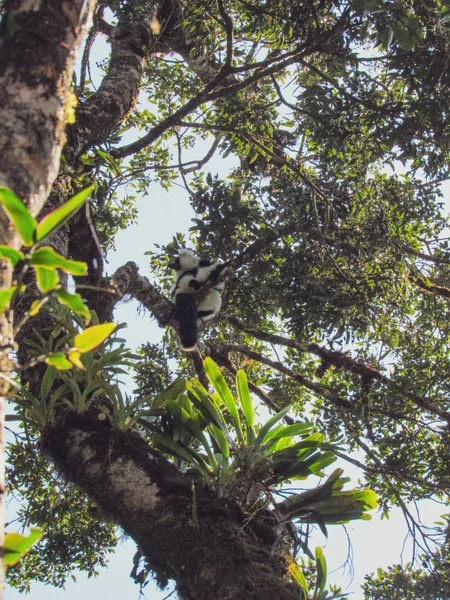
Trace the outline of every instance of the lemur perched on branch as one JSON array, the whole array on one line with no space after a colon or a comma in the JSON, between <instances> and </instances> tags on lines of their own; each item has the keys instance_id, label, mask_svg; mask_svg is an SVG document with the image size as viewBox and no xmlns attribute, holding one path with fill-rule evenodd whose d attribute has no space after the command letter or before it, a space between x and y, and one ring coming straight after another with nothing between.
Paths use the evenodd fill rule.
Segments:
<instances>
[{"instance_id":1,"label":"lemur perched on branch","mask_svg":"<svg viewBox=\"0 0 450 600\"><path fill-rule=\"evenodd\" d=\"M176 304L178 311L178 330L181 346L186 351L195 351L198 338L198 328L214 318L219 311L221 304L221 293L226 283L218 280L226 268L228 263L212 263L208 260L199 258L187 249L182 249L176 259L169 263L169 267L175 270L175 283L171 291L171 300ZM202 298L201 290L205 287L209 288Z\"/></svg>"}]
</instances>

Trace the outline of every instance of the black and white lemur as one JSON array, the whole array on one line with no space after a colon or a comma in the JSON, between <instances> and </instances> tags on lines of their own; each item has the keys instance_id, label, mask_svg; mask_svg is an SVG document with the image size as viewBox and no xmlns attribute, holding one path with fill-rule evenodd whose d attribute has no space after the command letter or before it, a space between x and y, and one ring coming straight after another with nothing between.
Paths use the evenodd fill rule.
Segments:
<instances>
[{"instance_id":1,"label":"black and white lemur","mask_svg":"<svg viewBox=\"0 0 450 600\"><path fill-rule=\"evenodd\" d=\"M181 346L186 351L195 351L198 338L198 328L214 318L219 311L221 304L221 294L225 284L224 281L219 281L220 276L227 267L227 263L212 263L208 260L199 258L187 249L181 249L178 257L169 264L169 268L175 269L175 283L171 291L171 300L176 304L178 311L178 330ZM206 293L198 303L199 291L205 286L209 286Z\"/></svg>"}]
</instances>

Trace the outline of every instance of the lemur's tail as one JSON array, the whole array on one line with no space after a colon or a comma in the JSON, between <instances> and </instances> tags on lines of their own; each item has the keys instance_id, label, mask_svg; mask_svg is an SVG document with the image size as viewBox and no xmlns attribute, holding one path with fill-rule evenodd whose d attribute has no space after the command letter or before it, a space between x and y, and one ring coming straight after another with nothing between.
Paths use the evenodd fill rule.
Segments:
<instances>
[{"instance_id":1,"label":"lemur's tail","mask_svg":"<svg viewBox=\"0 0 450 600\"><path fill-rule=\"evenodd\" d=\"M192 294L186 294L180 293L176 295L176 304L178 311L178 321L179 329L178 331L182 349L186 351L194 351L196 348L198 332L197 331L197 308L196 297Z\"/></svg>"}]
</instances>

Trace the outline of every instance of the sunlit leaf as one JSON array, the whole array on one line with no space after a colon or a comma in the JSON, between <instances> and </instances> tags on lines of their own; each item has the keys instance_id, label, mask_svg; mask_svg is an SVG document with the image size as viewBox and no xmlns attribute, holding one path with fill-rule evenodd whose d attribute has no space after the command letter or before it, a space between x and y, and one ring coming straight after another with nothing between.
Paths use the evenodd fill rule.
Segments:
<instances>
[{"instance_id":1,"label":"sunlit leaf","mask_svg":"<svg viewBox=\"0 0 450 600\"><path fill-rule=\"evenodd\" d=\"M186 386L193 402L209 422L213 422L225 432L227 431L226 423L220 411L216 408L215 404L211 401L209 396L206 391L198 380L192 379L191 382L186 382Z\"/></svg>"},{"instance_id":2,"label":"sunlit leaf","mask_svg":"<svg viewBox=\"0 0 450 600\"><path fill-rule=\"evenodd\" d=\"M307 433L313 429L313 425L310 423L298 423L279 428L273 431L269 431L265 438L264 442L274 441L278 439L283 437L294 436Z\"/></svg>"},{"instance_id":3,"label":"sunlit leaf","mask_svg":"<svg viewBox=\"0 0 450 600\"><path fill-rule=\"evenodd\" d=\"M57 353L52 355L45 358L45 362L49 365L54 367L59 370L69 370L73 368L73 364L67 359L65 353Z\"/></svg>"},{"instance_id":4,"label":"sunlit leaf","mask_svg":"<svg viewBox=\"0 0 450 600\"><path fill-rule=\"evenodd\" d=\"M86 370L83 364L80 359L81 357L81 353L77 351L71 349L68 353L68 357L69 361L75 365L77 367L82 370Z\"/></svg>"},{"instance_id":5,"label":"sunlit leaf","mask_svg":"<svg viewBox=\"0 0 450 600\"><path fill-rule=\"evenodd\" d=\"M307 597L309 590L307 582L305 577L303 573L297 564L294 562L289 565L288 569L290 574L299 587L303 590Z\"/></svg>"},{"instance_id":6,"label":"sunlit leaf","mask_svg":"<svg viewBox=\"0 0 450 600\"><path fill-rule=\"evenodd\" d=\"M89 310L82 300L82 299L79 293L71 294L64 288L59 288L55 293L60 303L69 307L73 311L86 317L86 323L87 325L90 321L91 316Z\"/></svg>"},{"instance_id":7,"label":"sunlit leaf","mask_svg":"<svg viewBox=\"0 0 450 600\"><path fill-rule=\"evenodd\" d=\"M21 238L25 246L31 246L35 243L36 229L36 221L31 215L26 207L20 199L8 188L0 186L0 201L5 211Z\"/></svg>"},{"instance_id":8,"label":"sunlit leaf","mask_svg":"<svg viewBox=\"0 0 450 600\"><path fill-rule=\"evenodd\" d=\"M278 413L269 419L262 427L258 433L255 444L257 448L264 442L266 437L269 432L290 410L291 406L287 406Z\"/></svg>"},{"instance_id":9,"label":"sunlit leaf","mask_svg":"<svg viewBox=\"0 0 450 600\"><path fill-rule=\"evenodd\" d=\"M76 276L82 276L87 274L87 265L85 262L69 260L57 253L53 248L45 246L34 251L31 257L30 261L33 266L38 266L45 269L53 270L57 268Z\"/></svg>"},{"instance_id":10,"label":"sunlit leaf","mask_svg":"<svg viewBox=\"0 0 450 600\"><path fill-rule=\"evenodd\" d=\"M317 576L314 597L315 598L323 592L326 586L327 576L327 567L324 555L321 547L316 547L315 551L316 565Z\"/></svg>"},{"instance_id":11,"label":"sunlit leaf","mask_svg":"<svg viewBox=\"0 0 450 600\"><path fill-rule=\"evenodd\" d=\"M4 558L5 564L10 566L15 564L36 542L40 540L43 534L42 530L38 528L31 528L28 536L17 533L8 533L5 535L4 550Z\"/></svg>"},{"instance_id":12,"label":"sunlit leaf","mask_svg":"<svg viewBox=\"0 0 450 600\"><path fill-rule=\"evenodd\" d=\"M23 253L8 246L1 245L0 248L0 259L8 261L15 267L20 261L24 259Z\"/></svg>"},{"instance_id":13,"label":"sunlit leaf","mask_svg":"<svg viewBox=\"0 0 450 600\"><path fill-rule=\"evenodd\" d=\"M235 424L237 435L241 442L244 442L241 424L236 402L222 374L213 360L208 356L204 361L204 367L208 377L215 390L219 394L230 414Z\"/></svg>"},{"instance_id":14,"label":"sunlit leaf","mask_svg":"<svg viewBox=\"0 0 450 600\"><path fill-rule=\"evenodd\" d=\"M254 425L254 414L253 407L248 385L246 374L244 370L239 370L236 375L236 384L239 398L248 428L252 429Z\"/></svg>"},{"instance_id":15,"label":"sunlit leaf","mask_svg":"<svg viewBox=\"0 0 450 600\"><path fill-rule=\"evenodd\" d=\"M116 323L103 323L105 324L95 325L86 329L75 337L73 346L78 352L83 353L88 352L98 346L110 336L116 328Z\"/></svg>"},{"instance_id":16,"label":"sunlit leaf","mask_svg":"<svg viewBox=\"0 0 450 600\"><path fill-rule=\"evenodd\" d=\"M37 286L42 293L46 293L51 291L55 289L59 282L59 277L56 271L45 268L37 267L36 265L35 269Z\"/></svg>"},{"instance_id":17,"label":"sunlit leaf","mask_svg":"<svg viewBox=\"0 0 450 600\"><path fill-rule=\"evenodd\" d=\"M65 223L70 217L74 215L79 208L84 204L95 186L91 185L74 196L64 204L47 215L37 226L36 237L36 241L39 242L49 235L53 233Z\"/></svg>"},{"instance_id":18,"label":"sunlit leaf","mask_svg":"<svg viewBox=\"0 0 450 600\"><path fill-rule=\"evenodd\" d=\"M11 301L13 295L17 288L17 285L7 289L1 290L0 291L0 314L4 313Z\"/></svg>"}]
</instances>

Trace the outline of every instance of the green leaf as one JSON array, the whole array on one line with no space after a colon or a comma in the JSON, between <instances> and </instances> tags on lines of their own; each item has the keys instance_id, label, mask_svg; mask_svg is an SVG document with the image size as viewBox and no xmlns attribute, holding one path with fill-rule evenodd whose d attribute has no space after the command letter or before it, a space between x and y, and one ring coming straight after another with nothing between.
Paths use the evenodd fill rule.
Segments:
<instances>
[{"instance_id":1,"label":"green leaf","mask_svg":"<svg viewBox=\"0 0 450 600\"><path fill-rule=\"evenodd\" d=\"M1 290L0 291L0 314L4 313L5 311L8 307L11 301L13 295L17 288L17 285L7 289Z\"/></svg>"},{"instance_id":2,"label":"green leaf","mask_svg":"<svg viewBox=\"0 0 450 600\"><path fill-rule=\"evenodd\" d=\"M35 266L36 279L37 285L39 289L42 293L46 293L54 290L57 286L59 282L59 277L56 271L52 271L45 268Z\"/></svg>"},{"instance_id":3,"label":"green leaf","mask_svg":"<svg viewBox=\"0 0 450 600\"><path fill-rule=\"evenodd\" d=\"M236 385L240 402L241 404L245 419L249 430L253 429L254 423L254 414L253 407L248 385L246 374L244 370L239 370L236 375Z\"/></svg>"},{"instance_id":4,"label":"green leaf","mask_svg":"<svg viewBox=\"0 0 450 600\"><path fill-rule=\"evenodd\" d=\"M86 318L86 324L88 324L91 318L89 310L82 300L82 299L79 293L71 294L64 288L59 288L55 293L60 303L64 305L69 307L73 312L84 315Z\"/></svg>"},{"instance_id":5,"label":"green leaf","mask_svg":"<svg viewBox=\"0 0 450 600\"><path fill-rule=\"evenodd\" d=\"M222 455L228 460L230 453L228 442L226 436L222 430L213 423L212 422L209 426L210 435L215 439L220 448Z\"/></svg>"},{"instance_id":6,"label":"green leaf","mask_svg":"<svg viewBox=\"0 0 450 600\"><path fill-rule=\"evenodd\" d=\"M53 386L55 380L56 374L56 369L52 366L48 366L42 379L40 390L41 399L45 401Z\"/></svg>"},{"instance_id":7,"label":"green leaf","mask_svg":"<svg viewBox=\"0 0 450 600\"><path fill-rule=\"evenodd\" d=\"M302 589L306 597L308 596L309 590L307 582L305 577L303 573L295 562L292 562L288 568L290 574L299 587Z\"/></svg>"},{"instance_id":8,"label":"green leaf","mask_svg":"<svg viewBox=\"0 0 450 600\"><path fill-rule=\"evenodd\" d=\"M316 547L315 551L316 565L317 575L315 592L313 598L317 598L324 590L326 585L327 577L327 568L325 558L321 547Z\"/></svg>"},{"instance_id":9,"label":"green leaf","mask_svg":"<svg viewBox=\"0 0 450 600\"><path fill-rule=\"evenodd\" d=\"M278 413L272 417L264 424L260 430L256 439L255 445L257 449L264 441L270 429L288 413L291 408L290 404Z\"/></svg>"},{"instance_id":10,"label":"green leaf","mask_svg":"<svg viewBox=\"0 0 450 600\"><path fill-rule=\"evenodd\" d=\"M84 204L94 187L94 185L91 185L74 196L61 206L47 215L37 226L36 235L36 241L39 242L57 230Z\"/></svg>"},{"instance_id":11,"label":"green leaf","mask_svg":"<svg viewBox=\"0 0 450 600\"><path fill-rule=\"evenodd\" d=\"M5 536L5 540L4 547L5 551L4 556L5 564L10 566L15 564L36 542L40 540L43 534L42 530L38 528L31 528L28 537L18 533L7 533Z\"/></svg>"},{"instance_id":12,"label":"green leaf","mask_svg":"<svg viewBox=\"0 0 450 600\"><path fill-rule=\"evenodd\" d=\"M86 329L75 337L74 342L74 348L81 353L85 353L97 347L111 335L116 328L116 323L103 323L105 324L95 325Z\"/></svg>"},{"instance_id":13,"label":"green leaf","mask_svg":"<svg viewBox=\"0 0 450 600\"><path fill-rule=\"evenodd\" d=\"M171 384L153 400L151 405L153 410L159 408L164 407L169 399L174 399L181 393L185 391L186 387L186 382L184 378L178 378Z\"/></svg>"},{"instance_id":14,"label":"green leaf","mask_svg":"<svg viewBox=\"0 0 450 600\"><path fill-rule=\"evenodd\" d=\"M400 22L398 21L393 24L393 30L394 36L401 48L405 50L412 50L415 46L415 36Z\"/></svg>"},{"instance_id":15,"label":"green leaf","mask_svg":"<svg viewBox=\"0 0 450 600\"><path fill-rule=\"evenodd\" d=\"M215 423L225 434L227 430L225 421L222 415L210 398L206 391L198 380L192 379L191 382L186 382L186 387L190 396L190 397L196 406L202 413L208 422Z\"/></svg>"},{"instance_id":16,"label":"green leaf","mask_svg":"<svg viewBox=\"0 0 450 600\"><path fill-rule=\"evenodd\" d=\"M36 233L36 221L31 215L26 207L20 199L8 188L0 186L0 201L5 211L21 238L25 246L31 246L35 243Z\"/></svg>"},{"instance_id":17,"label":"green leaf","mask_svg":"<svg viewBox=\"0 0 450 600\"><path fill-rule=\"evenodd\" d=\"M57 353L52 355L45 358L45 362L49 365L54 367L59 370L69 370L73 368L73 364L67 359L64 353Z\"/></svg>"},{"instance_id":18,"label":"green leaf","mask_svg":"<svg viewBox=\"0 0 450 600\"><path fill-rule=\"evenodd\" d=\"M364 505L364 510L372 510L378 507L378 499L376 493L371 489L366 489L359 491L353 492L353 497L355 501Z\"/></svg>"},{"instance_id":19,"label":"green leaf","mask_svg":"<svg viewBox=\"0 0 450 600\"><path fill-rule=\"evenodd\" d=\"M15 267L20 261L24 259L23 253L8 246L1 245L0 248L0 259L8 261Z\"/></svg>"},{"instance_id":20,"label":"green leaf","mask_svg":"<svg viewBox=\"0 0 450 600\"><path fill-rule=\"evenodd\" d=\"M307 433L313 429L313 425L310 423L298 423L283 427L280 427L274 431L268 433L265 437L264 442L272 442L283 437L293 436L300 435Z\"/></svg>"},{"instance_id":21,"label":"green leaf","mask_svg":"<svg viewBox=\"0 0 450 600\"><path fill-rule=\"evenodd\" d=\"M87 275L87 265L85 262L69 260L59 254L51 247L44 246L34 251L31 257L30 261L33 266L37 266L46 269L53 270L58 268L73 275L79 276Z\"/></svg>"},{"instance_id":22,"label":"green leaf","mask_svg":"<svg viewBox=\"0 0 450 600\"><path fill-rule=\"evenodd\" d=\"M244 441L241 424L236 402L222 374L213 360L208 356L204 361L205 370L210 381L216 391L220 396L229 412L235 424L237 436L241 443L244 443Z\"/></svg>"}]
</instances>

